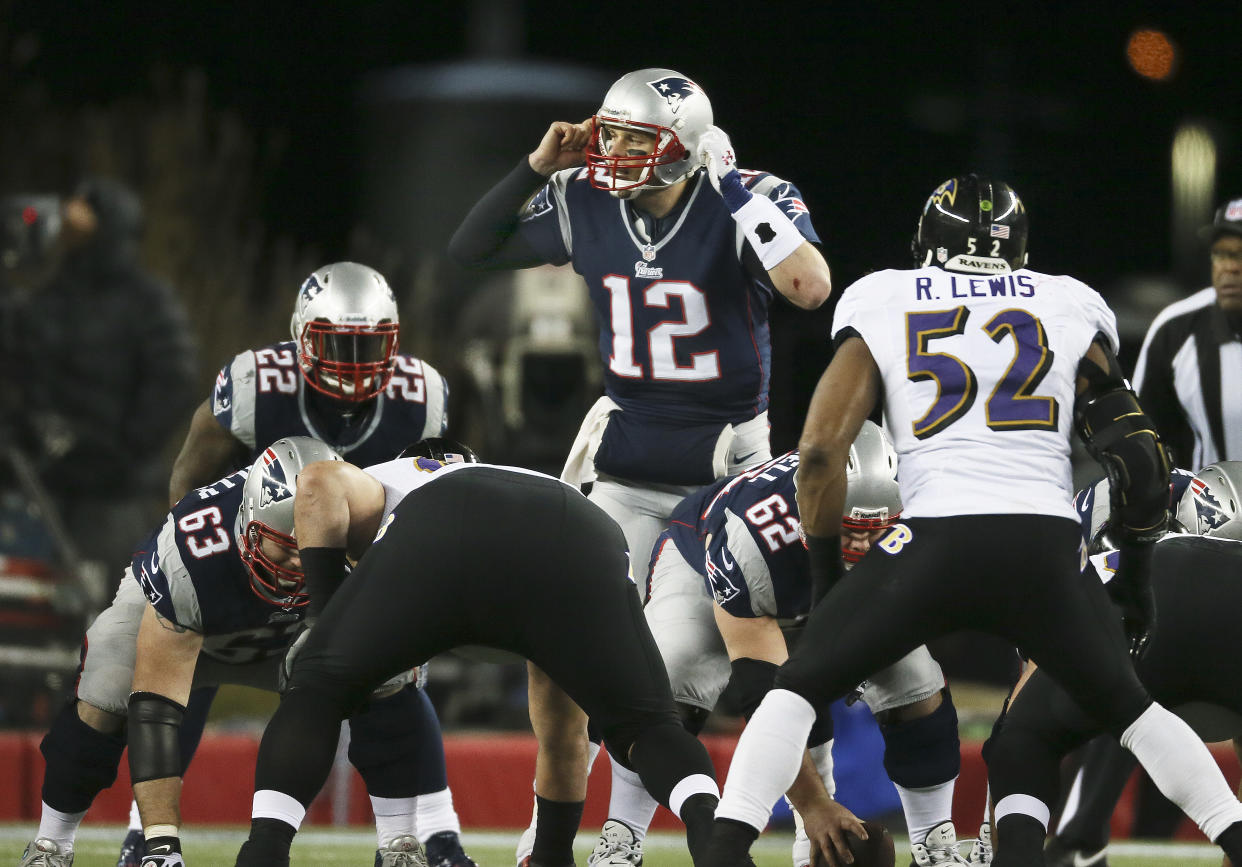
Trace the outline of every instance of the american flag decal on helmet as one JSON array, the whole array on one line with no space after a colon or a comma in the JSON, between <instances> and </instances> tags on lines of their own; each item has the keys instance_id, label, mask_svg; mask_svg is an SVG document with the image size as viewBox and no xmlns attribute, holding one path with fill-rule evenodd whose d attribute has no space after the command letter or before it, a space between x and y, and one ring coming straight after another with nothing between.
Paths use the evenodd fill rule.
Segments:
<instances>
[{"instance_id":1,"label":"american flag decal on helmet","mask_svg":"<svg viewBox=\"0 0 1242 867\"><path fill-rule=\"evenodd\" d=\"M997 238L1006 239L1010 238L1010 227L1007 225L992 223L990 227L990 237Z\"/></svg>"}]
</instances>

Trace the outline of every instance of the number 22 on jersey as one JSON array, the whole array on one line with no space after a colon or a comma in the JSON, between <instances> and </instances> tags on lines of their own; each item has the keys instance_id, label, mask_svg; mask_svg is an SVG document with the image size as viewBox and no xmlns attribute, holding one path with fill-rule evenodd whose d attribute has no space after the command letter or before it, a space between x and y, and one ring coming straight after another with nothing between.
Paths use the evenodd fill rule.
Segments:
<instances>
[{"instance_id":1,"label":"number 22 on jersey","mask_svg":"<svg viewBox=\"0 0 1242 867\"><path fill-rule=\"evenodd\" d=\"M993 430L1057 430L1059 418L1059 406L1055 398L1034 394L1051 367L1054 357L1041 321L1026 309L1010 308L997 313L981 328L998 346L1010 338L1013 344L1013 355L1005 372L997 382L985 404L986 426ZM929 350L931 342L964 334L970 313L968 308L961 306L949 310L906 313L908 379L912 381L934 381L938 387L936 399L923 415L913 422L913 434L920 439L928 438L945 429L968 412L977 397L978 379L971 367L953 354Z\"/></svg>"}]
</instances>

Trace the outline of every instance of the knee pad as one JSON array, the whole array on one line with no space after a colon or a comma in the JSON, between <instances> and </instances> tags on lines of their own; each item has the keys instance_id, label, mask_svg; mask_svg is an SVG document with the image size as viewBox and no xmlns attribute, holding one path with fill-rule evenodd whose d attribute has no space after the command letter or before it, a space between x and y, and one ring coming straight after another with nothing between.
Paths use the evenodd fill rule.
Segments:
<instances>
[{"instance_id":1,"label":"knee pad","mask_svg":"<svg viewBox=\"0 0 1242 867\"><path fill-rule=\"evenodd\" d=\"M728 688L734 708L748 721L767 693L772 689L779 666L774 663L746 657L742 657L731 661L731 674Z\"/></svg>"},{"instance_id":2,"label":"knee pad","mask_svg":"<svg viewBox=\"0 0 1242 867\"><path fill-rule=\"evenodd\" d=\"M168 697L156 693L141 691L131 694L129 705L129 763L133 783L180 776L182 772L179 732L186 708Z\"/></svg>"},{"instance_id":3,"label":"knee pad","mask_svg":"<svg viewBox=\"0 0 1242 867\"><path fill-rule=\"evenodd\" d=\"M956 710L946 689L941 705L930 714L921 718L894 724L881 724L881 731L885 740L884 766L893 782L908 789L925 788L953 780L960 772L960 745Z\"/></svg>"},{"instance_id":4,"label":"knee pad","mask_svg":"<svg viewBox=\"0 0 1242 867\"><path fill-rule=\"evenodd\" d=\"M81 812L89 808L97 794L113 784L126 742L122 735L110 735L96 730L81 720L76 709L76 699L71 699L57 715L40 745L40 750L45 759L45 772L41 799L55 810L67 813Z\"/></svg>"}]
</instances>

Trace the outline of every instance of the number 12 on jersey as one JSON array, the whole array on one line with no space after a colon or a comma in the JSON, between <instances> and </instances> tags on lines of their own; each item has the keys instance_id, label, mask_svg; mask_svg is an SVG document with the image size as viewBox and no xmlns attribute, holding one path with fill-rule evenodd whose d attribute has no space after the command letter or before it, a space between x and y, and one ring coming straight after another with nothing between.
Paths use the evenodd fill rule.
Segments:
<instances>
[{"instance_id":1,"label":"number 12 on jersey","mask_svg":"<svg viewBox=\"0 0 1242 867\"><path fill-rule=\"evenodd\" d=\"M661 280L650 283L643 292L642 301L646 307L669 308L671 298L681 298L683 319L661 321L646 331L651 379L670 381L702 381L718 379L720 375L719 357L717 352L693 353L690 366L678 366L673 344L676 338L698 335L708 327L710 319L704 292L689 282ZM609 316L613 337L609 368L617 376L640 379L645 373L634 357L634 321L629 278L611 274L601 281L609 293Z\"/></svg>"},{"instance_id":2,"label":"number 12 on jersey","mask_svg":"<svg viewBox=\"0 0 1242 867\"><path fill-rule=\"evenodd\" d=\"M1041 321L1026 309L1010 308L997 313L981 328L998 345L1008 336L1014 342L1014 353L1007 369L990 394L985 405L985 424L992 430L1057 430L1059 418L1059 406L1055 398L1034 394L1035 390L1051 368L1054 357ZM976 374L969 365L950 353L929 351L931 341L963 334L970 314L968 307L960 306L950 310L907 313L907 377L912 381L934 381L938 387L936 399L922 417L913 422L913 434L920 439L928 438L945 429L967 413L977 397L978 383Z\"/></svg>"}]
</instances>

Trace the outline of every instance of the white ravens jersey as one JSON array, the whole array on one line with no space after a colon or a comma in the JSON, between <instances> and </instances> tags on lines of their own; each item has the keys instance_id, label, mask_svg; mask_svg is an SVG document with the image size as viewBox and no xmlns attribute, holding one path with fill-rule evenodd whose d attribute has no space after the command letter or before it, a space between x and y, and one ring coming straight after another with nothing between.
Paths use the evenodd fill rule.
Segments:
<instances>
[{"instance_id":1,"label":"white ravens jersey","mask_svg":"<svg viewBox=\"0 0 1242 867\"><path fill-rule=\"evenodd\" d=\"M405 457L364 468L364 472L370 475L382 484L385 494L385 505L380 527L385 528L393 511L407 495L436 479L443 478L451 473L483 468L541 477L558 481L553 477L531 470L517 467L479 463L452 463L445 465L433 459L424 457ZM577 492L576 488L565 486Z\"/></svg>"},{"instance_id":2,"label":"white ravens jersey","mask_svg":"<svg viewBox=\"0 0 1242 867\"><path fill-rule=\"evenodd\" d=\"M1047 275L1025 269L996 275L960 274L931 267L877 272L860 279L843 293L834 316L833 333L836 344L855 334L866 342L883 378L885 425L899 454L899 475L905 517L1020 513L1062 516L1076 520L1070 462L1070 442L1077 367L1098 333L1103 335L1114 354L1118 346L1115 316L1095 290L1070 277Z\"/></svg>"}]
</instances>

